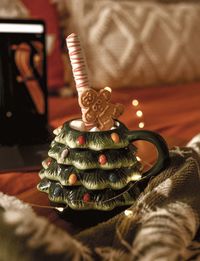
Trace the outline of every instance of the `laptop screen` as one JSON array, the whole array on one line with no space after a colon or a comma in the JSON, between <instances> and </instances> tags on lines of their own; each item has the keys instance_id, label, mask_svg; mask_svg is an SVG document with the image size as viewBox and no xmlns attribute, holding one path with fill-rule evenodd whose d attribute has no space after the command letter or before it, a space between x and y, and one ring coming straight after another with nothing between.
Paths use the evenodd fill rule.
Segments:
<instances>
[{"instance_id":1,"label":"laptop screen","mask_svg":"<svg viewBox=\"0 0 200 261\"><path fill-rule=\"evenodd\" d=\"M46 141L47 134L47 92L46 69L45 36L45 26L43 21L33 20L9 20L1 19L0 22L0 145L31 144L35 144Z\"/></svg>"}]
</instances>

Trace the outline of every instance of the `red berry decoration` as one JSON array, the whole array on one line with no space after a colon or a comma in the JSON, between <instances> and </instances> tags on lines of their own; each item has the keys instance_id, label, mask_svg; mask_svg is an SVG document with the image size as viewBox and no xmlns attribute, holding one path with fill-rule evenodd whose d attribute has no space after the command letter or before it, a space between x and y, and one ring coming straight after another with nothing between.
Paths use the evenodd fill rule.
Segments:
<instances>
[{"instance_id":1,"label":"red berry decoration","mask_svg":"<svg viewBox=\"0 0 200 261\"><path fill-rule=\"evenodd\" d=\"M90 200L90 194L89 193L85 193L83 196L83 201L85 202L89 202Z\"/></svg>"},{"instance_id":2,"label":"red berry decoration","mask_svg":"<svg viewBox=\"0 0 200 261\"><path fill-rule=\"evenodd\" d=\"M61 159L63 159L64 160L67 156L69 154L69 150L68 149L64 149L61 154Z\"/></svg>"},{"instance_id":3,"label":"red berry decoration","mask_svg":"<svg viewBox=\"0 0 200 261\"><path fill-rule=\"evenodd\" d=\"M82 135L78 137L77 140L78 145L84 145L85 143L85 137Z\"/></svg>"},{"instance_id":4,"label":"red berry decoration","mask_svg":"<svg viewBox=\"0 0 200 261\"><path fill-rule=\"evenodd\" d=\"M107 163L107 159L105 155L103 154L102 153L99 157L98 161L100 165L103 165Z\"/></svg>"}]
</instances>

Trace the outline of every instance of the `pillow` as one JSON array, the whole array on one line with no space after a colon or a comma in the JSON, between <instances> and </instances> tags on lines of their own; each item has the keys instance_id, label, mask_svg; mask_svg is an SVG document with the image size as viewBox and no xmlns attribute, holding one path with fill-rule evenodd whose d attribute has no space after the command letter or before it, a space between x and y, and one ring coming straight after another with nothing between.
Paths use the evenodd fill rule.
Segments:
<instances>
[{"instance_id":1,"label":"pillow","mask_svg":"<svg viewBox=\"0 0 200 261\"><path fill-rule=\"evenodd\" d=\"M48 90L54 90L60 87L63 87L64 83L64 78L63 65L61 47L61 42L59 24L59 20L56 8L49 0L36 0L32 1L28 0L21 0L29 11L31 17L44 20L46 24L46 28L47 34L46 38L47 48L47 74Z\"/></svg>"},{"instance_id":2,"label":"pillow","mask_svg":"<svg viewBox=\"0 0 200 261\"><path fill-rule=\"evenodd\" d=\"M26 18L28 17L28 13L27 9L24 6L22 2L19 1L21 0L1 0L0 3L0 18Z\"/></svg>"},{"instance_id":3,"label":"pillow","mask_svg":"<svg viewBox=\"0 0 200 261\"><path fill-rule=\"evenodd\" d=\"M67 0L68 7L71 14L71 18L73 22L73 28L70 33L73 31L79 34L83 45L88 65L90 78L94 87L99 87L110 86L114 88L126 86L145 86L195 81L200 79L200 5L193 3L163 4L156 2L149 1L145 2L130 1L88 0Z\"/></svg>"}]
</instances>

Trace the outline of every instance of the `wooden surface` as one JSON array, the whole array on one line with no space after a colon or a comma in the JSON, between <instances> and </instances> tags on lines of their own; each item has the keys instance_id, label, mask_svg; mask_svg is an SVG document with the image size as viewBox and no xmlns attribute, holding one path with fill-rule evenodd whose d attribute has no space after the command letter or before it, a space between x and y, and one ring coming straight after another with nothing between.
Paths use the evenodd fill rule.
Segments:
<instances>
[{"instance_id":1,"label":"wooden surface","mask_svg":"<svg viewBox=\"0 0 200 261\"><path fill-rule=\"evenodd\" d=\"M119 102L124 104L125 108L125 112L120 120L124 122L129 129L138 129L139 120L145 122L145 129L153 130L161 134L167 141L169 148L173 146L183 146L195 135L200 132L200 83L193 84L173 86L143 88L135 89L131 88L114 90L112 96L113 102ZM16 172L0 174L0 191L10 195L14 195L25 202L45 206L49 206L47 195L37 191L36 186L39 180L36 170L32 172ZM55 128L67 120L80 117L80 112L76 97L72 98L54 98L49 98L49 108L50 122L53 128ZM72 225L64 219L61 218L54 210L50 209L34 207L34 209L38 214L46 217L52 222L65 229L72 234L80 230L80 228ZM146 167L153 162L156 156L154 148L150 145L140 141L141 142L137 142L138 152ZM135 114L138 109L142 110L143 115L142 119L138 118ZM139 105L137 108L132 105L132 99L138 99Z\"/></svg>"}]
</instances>

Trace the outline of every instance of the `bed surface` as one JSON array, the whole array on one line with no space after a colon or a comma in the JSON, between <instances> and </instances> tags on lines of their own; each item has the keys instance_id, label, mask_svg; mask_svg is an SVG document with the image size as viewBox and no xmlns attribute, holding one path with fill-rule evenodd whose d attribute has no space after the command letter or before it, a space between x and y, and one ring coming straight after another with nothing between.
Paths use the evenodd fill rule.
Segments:
<instances>
[{"instance_id":1,"label":"bed surface","mask_svg":"<svg viewBox=\"0 0 200 261\"><path fill-rule=\"evenodd\" d=\"M138 109L142 110L144 117L140 120L145 122L145 129L155 131L162 135L167 141L169 148L173 146L184 146L195 135L200 132L200 83L182 85L145 88L130 88L113 90L112 97L112 101L122 103L125 107L125 113L121 116L120 120L126 124L129 129L138 129L139 118L135 116L136 108L132 104L132 99L137 99L139 103ZM10 195L14 195L26 202L42 205L49 205L47 195L37 191L36 186L39 180L36 170L32 172L12 172L0 174L0 191ZM70 98L65 98L49 97L49 117L51 126L55 128L59 126L67 120L80 117L80 112L76 97ZM54 210L34 207L34 209L37 213L46 217L51 221L55 223L59 226L68 230L68 232L75 233L76 229L67 222L60 218ZM153 159L151 148L140 143L138 147L145 160L151 162Z\"/></svg>"}]
</instances>

